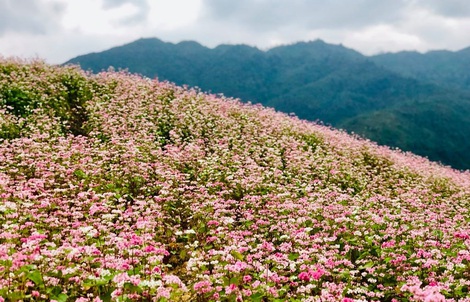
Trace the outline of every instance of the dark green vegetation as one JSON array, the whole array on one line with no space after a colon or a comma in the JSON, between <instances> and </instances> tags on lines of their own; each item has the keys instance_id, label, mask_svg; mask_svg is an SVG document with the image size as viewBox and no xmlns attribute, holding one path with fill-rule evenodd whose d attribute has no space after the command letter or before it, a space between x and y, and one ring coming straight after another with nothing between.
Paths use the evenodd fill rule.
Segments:
<instances>
[{"instance_id":1,"label":"dark green vegetation","mask_svg":"<svg viewBox=\"0 0 470 302\"><path fill-rule=\"evenodd\" d=\"M388 53L375 56L370 58L377 64L383 66L391 70L406 76L448 87L470 91L470 73L469 69L470 63L470 47L456 52L446 51L432 51L423 54L416 52L406 51L395 53Z\"/></svg>"},{"instance_id":2,"label":"dark green vegetation","mask_svg":"<svg viewBox=\"0 0 470 302\"><path fill-rule=\"evenodd\" d=\"M5 61L0 66L0 139L12 139L25 136L35 128L39 128L48 120L57 120L60 133L86 136L89 131L84 125L88 119L88 114L85 109L85 103L91 99L93 95L100 94L101 87L96 83L86 78L84 73L74 68L65 68L54 74L42 77L41 71L36 65L20 66L15 61ZM18 80L26 75L37 73L37 82L44 85L40 91L28 83Z\"/></svg>"},{"instance_id":3,"label":"dark green vegetation","mask_svg":"<svg viewBox=\"0 0 470 302\"><path fill-rule=\"evenodd\" d=\"M221 45L211 50L195 42L166 43L156 39L141 39L132 43L100 53L93 53L75 58L66 63L78 63L83 68L98 72L109 67L124 68L151 78L156 77L183 85L198 86L203 90L273 107L281 111L294 113L301 118L311 120L320 120L325 123L354 132L382 144L401 148L460 169L470 169L470 140L465 139L470 130L470 71L465 67L470 60L469 49L458 52L433 52L423 55L416 53L387 54L373 57L366 57L357 52L342 46L327 44L320 40L278 47L265 51L244 45Z\"/></svg>"}]
</instances>

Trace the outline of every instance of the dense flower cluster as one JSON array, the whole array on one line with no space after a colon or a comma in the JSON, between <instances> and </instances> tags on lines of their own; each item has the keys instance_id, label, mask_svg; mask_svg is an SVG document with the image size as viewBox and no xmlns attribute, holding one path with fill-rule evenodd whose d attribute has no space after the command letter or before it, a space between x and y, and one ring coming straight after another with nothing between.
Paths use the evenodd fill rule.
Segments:
<instances>
[{"instance_id":1,"label":"dense flower cluster","mask_svg":"<svg viewBox=\"0 0 470 302\"><path fill-rule=\"evenodd\" d=\"M0 301L300 301L470 301L470 175L429 162L422 158L381 147L327 127L307 122L264 108L124 73L108 72L90 75L74 67L53 67L37 61L29 62L0 59L0 297Z\"/></svg>"}]
</instances>

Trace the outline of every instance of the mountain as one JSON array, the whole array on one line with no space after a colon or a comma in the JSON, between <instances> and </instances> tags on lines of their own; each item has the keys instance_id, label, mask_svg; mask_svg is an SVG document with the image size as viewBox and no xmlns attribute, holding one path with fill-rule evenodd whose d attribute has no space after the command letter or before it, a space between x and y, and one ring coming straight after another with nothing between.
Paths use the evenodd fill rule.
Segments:
<instances>
[{"instance_id":1,"label":"mountain","mask_svg":"<svg viewBox=\"0 0 470 302\"><path fill-rule=\"evenodd\" d=\"M332 45L319 40L276 47L266 51L244 45L222 45L211 49L194 42L168 43L152 38L138 40L132 43L106 51L77 57L66 63L79 64L82 68L98 72L111 66L121 68L153 78L170 81L180 85L198 86L203 90L238 98L246 102L260 103L311 121L318 120L336 127L351 131L380 143L416 153L459 169L470 169L470 142L461 139L470 131L470 119L466 113L470 111L470 92L457 85L451 85L411 75L378 63L379 57L366 57L355 51L340 45Z\"/></svg>"},{"instance_id":2,"label":"mountain","mask_svg":"<svg viewBox=\"0 0 470 302\"><path fill-rule=\"evenodd\" d=\"M470 172L459 172L417 156L382 147L339 131L265 108L122 72L106 72L94 75L71 66L63 67L46 65L42 61L0 60L0 266L0 301L248 301L253 302L270 301L468 301L470 276L468 247L470 243ZM236 51L258 53L252 49L240 48Z\"/></svg>"},{"instance_id":3,"label":"mountain","mask_svg":"<svg viewBox=\"0 0 470 302\"><path fill-rule=\"evenodd\" d=\"M395 53L389 53L373 56L370 59L377 64L405 76L410 77L444 86L470 91L470 74L469 70L470 64L470 47L455 52L449 51L430 51L423 54L416 52L406 51Z\"/></svg>"}]
</instances>

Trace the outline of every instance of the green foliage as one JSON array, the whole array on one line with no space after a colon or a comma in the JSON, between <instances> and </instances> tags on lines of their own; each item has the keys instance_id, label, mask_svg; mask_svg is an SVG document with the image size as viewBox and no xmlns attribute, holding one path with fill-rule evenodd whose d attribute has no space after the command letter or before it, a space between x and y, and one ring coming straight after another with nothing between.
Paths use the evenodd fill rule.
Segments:
<instances>
[{"instance_id":1,"label":"green foliage","mask_svg":"<svg viewBox=\"0 0 470 302\"><path fill-rule=\"evenodd\" d=\"M4 64L0 72L0 110L5 110L3 115L8 115L0 121L0 138L7 139L17 138L23 136L28 136L32 126L37 124L39 120L46 118L56 119L56 130L62 134L82 135L86 136L90 130L86 126L90 116L86 106L93 96L99 96L104 87L92 80L88 79L82 71L74 68L69 68L55 74L51 77L41 76L33 78L28 76L30 72L45 73L49 67L42 65L39 61L31 65Z\"/></svg>"},{"instance_id":2,"label":"green foliage","mask_svg":"<svg viewBox=\"0 0 470 302\"><path fill-rule=\"evenodd\" d=\"M305 143L304 149L305 151L309 150L313 152L315 152L318 146L323 144L323 140L317 135L313 134L308 134L310 135L303 135L302 139Z\"/></svg>"}]
</instances>

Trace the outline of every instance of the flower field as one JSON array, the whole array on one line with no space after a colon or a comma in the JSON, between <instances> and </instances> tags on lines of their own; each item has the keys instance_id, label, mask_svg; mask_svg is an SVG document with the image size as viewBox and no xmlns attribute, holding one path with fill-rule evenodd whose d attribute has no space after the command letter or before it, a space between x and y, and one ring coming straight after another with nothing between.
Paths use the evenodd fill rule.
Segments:
<instances>
[{"instance_id":1,"label":"flower field","mask_svg":"<svg viewBox=\"0 0 470 302\"><path fill-rule=\"evenodd\" d=\"M96 75L87 74L76 67L54 67L42 62L0 58L0 301L335 301L470 301L470 174L452 170L419 157L382 147L335 130L261 107L121 72L106 72Z\"/></svg>"}]
</instances>

